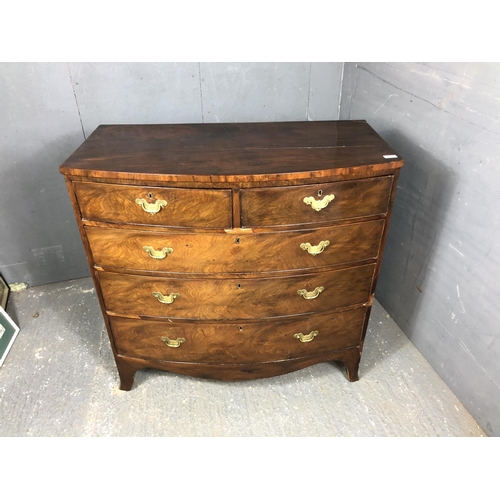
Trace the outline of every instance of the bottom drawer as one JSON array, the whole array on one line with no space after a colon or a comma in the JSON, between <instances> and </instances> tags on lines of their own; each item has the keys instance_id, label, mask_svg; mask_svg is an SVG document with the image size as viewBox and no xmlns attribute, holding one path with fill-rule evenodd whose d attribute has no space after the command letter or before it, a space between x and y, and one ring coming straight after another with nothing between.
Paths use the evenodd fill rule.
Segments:
<instances>
[{"instance_id":1,"label":"bottom drawer","mask_svg":"<svg viewBox=\"0 0 500 500\"><path fill-rule=\"evenodd\" d=\"M367 308L358 308L351 310L329 314L315 315L297 320L272 320L249 323L236 323L170 322L132 319L117 317L109 317L114 338L117 354L131 357L158 360L223 364L234 363L251 363L283 360L321 354L359 345Z\"/></svg>"}]
</instances>

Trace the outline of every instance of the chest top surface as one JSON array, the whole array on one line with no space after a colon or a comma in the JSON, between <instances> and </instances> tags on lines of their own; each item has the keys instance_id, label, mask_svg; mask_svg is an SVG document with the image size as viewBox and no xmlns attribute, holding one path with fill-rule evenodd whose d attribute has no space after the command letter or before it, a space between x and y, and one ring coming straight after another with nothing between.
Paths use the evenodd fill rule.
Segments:
<instances>
[{"instance_id":1,"label":"chest top surface","mask_svg":"<svg viewBox=\"0 0 500 500\"><path fill-rule=\"evenodd\" d=\"M322 178L332 176L366 176L389 172L402 166L403 161L365 121L320 121L314 122L243 123L225 124L126 125L100 125L89 137L63 164L60 169L63 174L78 177L131 180L230 183L238 180L262 182L287 178L304 179L315 177Z\"/></svg>"}]
</instances>

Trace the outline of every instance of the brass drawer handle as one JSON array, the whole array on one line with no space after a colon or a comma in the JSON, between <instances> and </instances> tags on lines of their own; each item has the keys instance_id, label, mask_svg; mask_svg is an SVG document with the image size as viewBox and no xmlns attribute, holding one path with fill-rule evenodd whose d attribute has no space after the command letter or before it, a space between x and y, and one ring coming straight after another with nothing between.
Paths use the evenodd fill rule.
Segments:
<instances>
[{"instance_id":1,"label":"brass drawer handle","mask_svg":"<svg viewBox=\"0 0 500 500\"><path fill-rule=\"evenodd\" d=\"M306 197L302 200L306 205L310 205L315 211L319 211L327 207L330 202L334 200L335 196L335 195L331 194L330 195L326 195L322 200L317 200L313 197L312 196Z\"/></svg>"},{"instance_id":2,"label":"brass drawer handle","mask_svg":"<svg viewBox=\"0 0 500 500\"><path fill-rule=\"evenodd\" d=\"M177 348L181 346L181 344L185 342L187 340L184 338L170 339L167 337L160 337L161 341L162 341L169 347L173 348Z\"/></svg>"},{"instance_id":3,"label":"brass drawer handle","mask_svg":"<svg viewBox=\"0 0 500 500\"><path fill-rule=\"evenodd\" d=\"M304 343L312 341L319 333L319 331L311 331L309 334L305 335L301 333L298 333L294 334L294 338L300 339L299 340L299 341Z\"/></svg>"},{"instance_id":4,"label":"brass drawer handle","mask_svg":"<svg viewBox=\"0 0 500 500\"><path fill-rule=\"evenodd\" d=\"M167 247L165 247L160 250L156 250L151 246L144 246L143 249L150 257L156 259L161 260L167 257L167 255L173 253L173 248Z\"/></svg>"},{"instance_id":5,"label":"brass drawer handle","mask_svg":"<svg viewBox=\"0 0 500 500\"><path fill-rule=\"evenodd\" d=\"M307 290L303 289L297 291L297 293L305 299L313 299L317 298L320 294L320 293L324 291L324 286L319 286L321 287L316 287L313 291L309 292Z\"/></svg>"},{"instance_id":6,"label":"brass drawer handle","mask_svg":"<svg viewBox=\"0 0 500 500\"><path fill-rule=\"evenodd\" d=\"M152 292L152 294L160 303L165 304L172 304L175 300L176 299L180 297L180 293L171 293L168 295L164 295L160 292Z\"/></svg>"},{"instance_id":7,"label":"brass drawer handle","mask_svg":"<svg viewBox=\"0 0 500 500\"><path fill-rule=\"evenodd\" d=\"M166 200L157 200L153 203L150 203L146 200L142 198L138 198L134 201L142 207L144 211L150 214L155 214L157 213L168 204Z\"/></svg>"},{"instance_id":8,"label":"brass drawer handle","mask_svg":"<svg viewBox=\"0 0 500 500\"><path fill-rule=\"evenodd\" d=\"M325 241L321 241L318 245L314 246L312 246L309 242L300 244L300 248L303 250L307 250L308 253L312 255L317 255L323 252L324 249L330 244L330 240L323 240Z\"/></svg>"}]
</instances>

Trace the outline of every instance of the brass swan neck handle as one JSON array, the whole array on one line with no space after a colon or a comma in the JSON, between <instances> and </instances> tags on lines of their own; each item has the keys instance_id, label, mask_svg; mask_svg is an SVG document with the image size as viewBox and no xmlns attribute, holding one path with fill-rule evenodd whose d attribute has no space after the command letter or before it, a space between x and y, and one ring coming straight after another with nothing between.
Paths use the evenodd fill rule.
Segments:
<instances>
[{"instance_id":1,"label":"brass swan neck handle","mask_svg":"<svg viewBox=\"0 0 500 500\"><path fill-rule=\"evenodd\" d=\"M310 205L315 211L319 211L327 207L329 203L335 199L335 195L331 194L330 195L326 195L322 200L317 200L312 196L307 197L303 198L303 202L307 205Z\"/></svg>"},{"instance_id":2,"label":"brass swan neck handle","mask_svg":"<svg viewBox=\"0 0 500 500\"><path fill-rule=\"evenodd\" d=\"M138 205L142 207L144 211L152 215L158 213L160 210L168 205L168 201L160 199L155 201L154 203L151 203L146 200L142 198L137 198L135 201Z\"/></svg>"},{"instance_id":3,"label":"brass swan neck handle","mask_svg":"<svg viewBox=\"0 0 500 500\"><path fill-rule=\"evenodd\" d=\"M309 242L300 244L300 248L303 250L306 250L309 254L313 255L317 255L323 252L326 247L330 244L330 240L323 240L325 241L321 241L318 245L312 246Z\"/></svg>"}]
</instances>

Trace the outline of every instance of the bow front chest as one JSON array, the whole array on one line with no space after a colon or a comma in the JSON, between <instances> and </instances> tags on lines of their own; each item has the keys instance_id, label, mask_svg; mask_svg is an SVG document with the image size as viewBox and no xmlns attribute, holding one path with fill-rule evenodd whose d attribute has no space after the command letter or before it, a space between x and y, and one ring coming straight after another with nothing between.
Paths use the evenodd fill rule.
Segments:
<instances>
[{"instance_id":1,"label":"bow front chest","mask_svg":"<svg viewBox=\"0 0 500 500\"><path fill-rule=\"evenodd\" d=\"M165 125L100 125L60 168L66 181L109 335L123 391L131 389L136 371L147 366L199 377L236 380L275 376L317 363L338 360L345 364L349 381L358 380L358 368L402 159L363 121L333 121L325 122Z\"/></svg>"}]
</instances>

